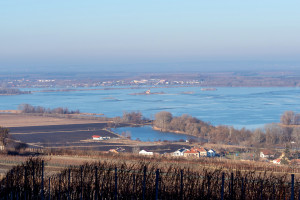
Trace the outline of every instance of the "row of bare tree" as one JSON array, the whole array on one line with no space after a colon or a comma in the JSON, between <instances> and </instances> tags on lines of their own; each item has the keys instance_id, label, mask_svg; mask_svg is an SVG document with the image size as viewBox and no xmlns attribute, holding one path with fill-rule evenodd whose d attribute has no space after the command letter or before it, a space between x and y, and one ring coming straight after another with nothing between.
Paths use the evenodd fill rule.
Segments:
<instances>
[{"instance_id":1,"label":"row of bare tree","mask_svg":"<svg viewBox=\"0 0 300 200\"><path fill-rule=\"evenodd\" d=\"M162 111L155 115L154 126L162 131L180 132L199 137L206 139L211 143L228 144L236 144L240 145L261 147L265 145L272 146L284 146L291 143L300 146L300 127L294 126L284 126L275 123L266 125L262 128L257 129L253 131L248 130L244 128L240 129L236 129L230 126L221 125L219 126L214 126L209 123L204 122L194 117L187 115L183 115L178 117L174 117L171 113L166 111ZM289 116L294 116L289 113L288 117ZM286 113L283 115L287 115Z\"/></svg>"},{"instance_id":2,"label":"row of bare tree","mask_svg":"<svg viewBox=\"0 0 300 200\"><path fill-rule=\"evenodd\" d=\"M75 110L75 111L67 109L69 108L64 108L60 107L52 109L48 108L46 108L39 106L33 106L29 104L22 104L20 105L19 105L18 109L21 110L22 113L38 113L45 114L43 113L52 114L79 114L80 112L79 110Z\"/></svg>"}]
</instances>

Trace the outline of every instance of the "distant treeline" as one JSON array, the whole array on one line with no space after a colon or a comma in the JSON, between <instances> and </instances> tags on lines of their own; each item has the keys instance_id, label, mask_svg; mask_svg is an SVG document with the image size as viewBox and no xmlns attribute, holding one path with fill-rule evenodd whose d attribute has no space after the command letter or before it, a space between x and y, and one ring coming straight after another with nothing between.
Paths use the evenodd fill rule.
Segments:
<instances>
[{"instance_id":1,"label":"distant treeline","mask_svg":"<svg viewBox=\"0 0 300 200\"><path fill-rule=\"evenodd\" d=\"M167 131L172 132L183 133L199 137L208 140L209 143L224 144L230 144L247 146L260 147L264 147L266 146L271 147L284 146L293 144L299 146L300 144L300 126L288 126L294 123L299 124L296 119L298 115L294 114L290 111L284 113L281 118L282 122L287 125L281 125L276 123L270 124L265 125L263 128L259 128L253 131L248 130L244 128L240 129L236 129L230 126L223 125L215 126L211 125L210 123L204 122L194 117L187 115L183 115L178 117L174 117L171 113L166 111L162 111L155 115L155 119L153 123L155 128L167 132ZM288 118L289 120L285 119Z\"/></svg>"},{"instance_id":2,"label":"distant treeline","mask_svg":"<svg viewBox=\"0 0 300 200\"><path fill-rule=\"evenodd\" d=\"M20 105L19 105L18 109L21 110L22 113L34 113L51 114L78 114L81 112L78 110L74 110L76 111L70 110L68 108L64 108L60 107L52 109L48 108L46 108L39 106L33 106L29 104L22 104Z\"/></svg>"},{"instance_id":3,"label":"distant treeline","mask_svg":"<svg viewBox=\"0 0 300 200\"><path fill-rule=\"evenodd\" d=\"M32 92L30 91L22 91L18 89L10 88L0 88L0 95L12 95L25 94L29 94Z\"/></svg>"}]
</instances>

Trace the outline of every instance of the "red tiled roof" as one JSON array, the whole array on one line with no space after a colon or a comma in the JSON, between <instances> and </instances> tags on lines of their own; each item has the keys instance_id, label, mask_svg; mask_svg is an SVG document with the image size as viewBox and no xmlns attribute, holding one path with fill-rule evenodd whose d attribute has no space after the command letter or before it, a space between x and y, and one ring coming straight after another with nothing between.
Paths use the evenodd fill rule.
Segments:
<instances>
[{"instance_id":1,"label":"red tiled roof","mask_svg":"<svg viewBox=\"0 0 300 200\"><path fill-rule=\"evenodd\" d=\"M91 137L96 138L100 138L102 136L94 135Z\"/></svg>"},{"instance_id":2,"label":"red tiled roof","mask_svg":"<svg viewBox=\"0 0 300 200\"><path fill-rule=\"evenodd\" d=\"M192 150L200 152L207 152L204 148L200 147L201 148L192 148Z\"/></svg>"},{"instance_id":3,"label":"red tiled roof","mask_svg":"<svg viewBox=\"0 0 300 200\"><path fill-rule=\"evenodd\" d=\"M183 153L200 153L196 150L192 149L191 150L187 150L186 152Z\"/></svg>"}]
</instances>

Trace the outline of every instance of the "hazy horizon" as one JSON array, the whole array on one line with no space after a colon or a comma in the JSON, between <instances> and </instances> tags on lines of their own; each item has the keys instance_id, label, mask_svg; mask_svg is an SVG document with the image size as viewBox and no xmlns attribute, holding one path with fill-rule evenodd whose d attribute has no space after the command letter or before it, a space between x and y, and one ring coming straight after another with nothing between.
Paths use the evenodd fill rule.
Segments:
<instances>
[{"instance_id":1,"label":"hazy horizon","mask_svg":"<svg viewBox=\"0 0 300 200\"><path fill-rule=\"evenodd\" d=\"M274 70L296 70L300 68L300 37L300 22L299 1L282 2L278 0L258 2L224 1L156 1L146 2L134 0L126 1L94 1L84 2L76 0L69 2L63 2L56 0L49 2L43 2L30 0L25 2L5 1L0 2L0 10L1 14L0 23L1 28L0 37L0 72L33 71L103 71L154 72L211 71Z\"/></svg>"}]
</instances>

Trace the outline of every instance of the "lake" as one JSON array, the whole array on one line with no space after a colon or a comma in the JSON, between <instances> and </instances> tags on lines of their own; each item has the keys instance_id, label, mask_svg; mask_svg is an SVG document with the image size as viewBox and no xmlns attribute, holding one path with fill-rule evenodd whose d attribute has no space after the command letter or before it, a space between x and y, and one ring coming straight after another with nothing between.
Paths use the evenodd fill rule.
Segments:
<instances>
[{"instance_id":1,"label":"lake","mask_svg":"<svg viewBox=\"0 0 300 200\"><path fill-rule=\"evenodd\" d=\"M130 136L132 140L138 140L136 139L143 141L152 141L150 142L157 141L165 141L163 140L174 141L185 140L196 139L196 137L182 134L178 134L166 132L162 132L153 130L151 126L145 126L141 127L122 127L113 129L114 132L120 134L121 136L122 132L127 132L127 135L125 136Z\"/></svg>"},{"instance_id":2,"label":"lake","mask_svg":"<svg viewBox=\"0 0 300 200\"><path fill-rule=\"evenodd\" d=\"M211 122L214 126L219 124L230 125L239 128L245 127L251 129L263 126L265 124L275 122L279 122L281 114L287 110L292 110L295 112L300 112L300 88L280 87L263 88L247 87L236 88L228 87L220 87L215 91L202 91L200 87L157 88L151 90L151 92L163 93L165 94L143 95L130 95L130 94L143 92L149 88L145 87L140 89L121 89L116 87L112 90L93 90L60 92L38 92L31 94L8 96L0 96L0 110L13 109L17 109L19 104L26 103L36 106L42 106L48 108L63 107L67 107L72 110L78 109L82 112L98 113L102 113L109 117L121 116L124 111L140 111L145 116L153 120L156 113L165 110L171 112L175 117L184 114L188 114L207 122ZM34 90L43 90L36 87ZM25 90L33 90L31 89L22 89Z\"/></svg>"}]
</instances>

